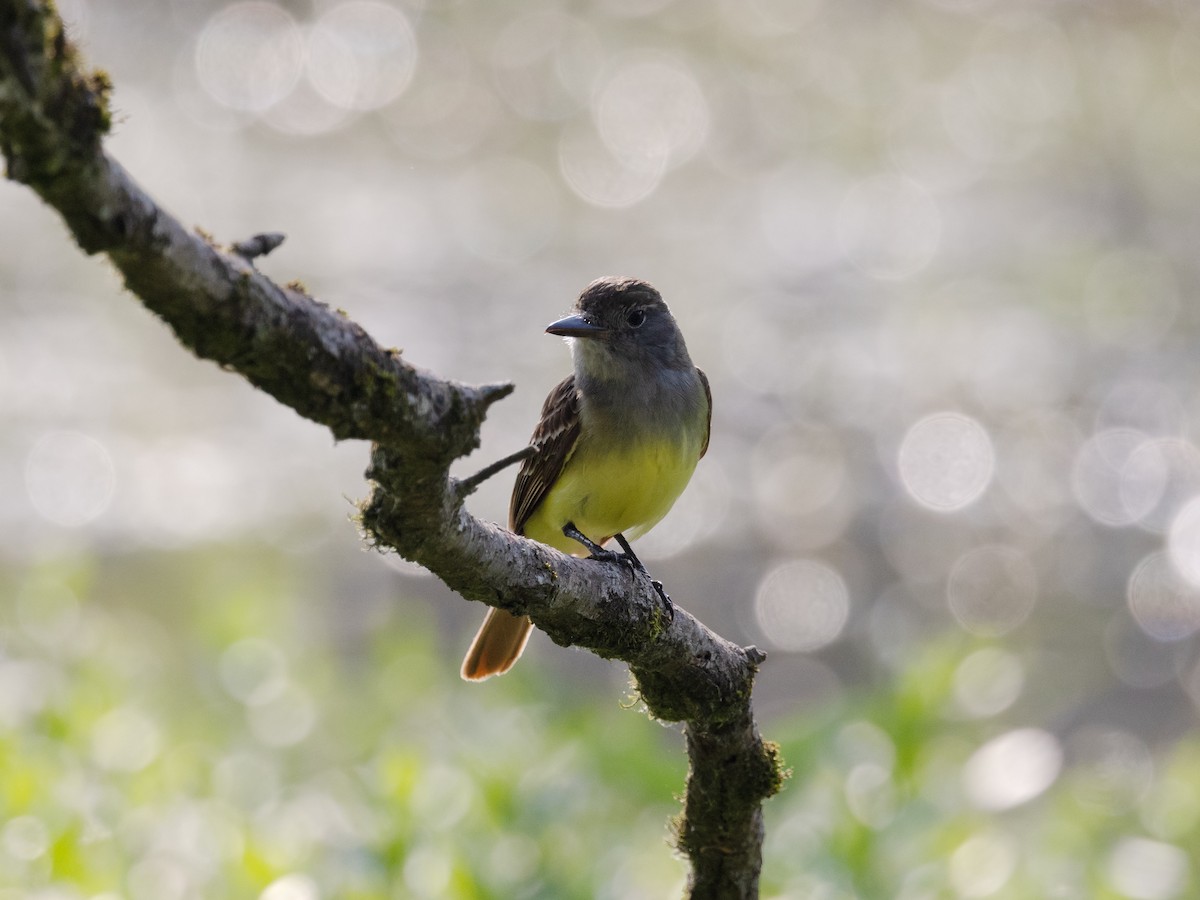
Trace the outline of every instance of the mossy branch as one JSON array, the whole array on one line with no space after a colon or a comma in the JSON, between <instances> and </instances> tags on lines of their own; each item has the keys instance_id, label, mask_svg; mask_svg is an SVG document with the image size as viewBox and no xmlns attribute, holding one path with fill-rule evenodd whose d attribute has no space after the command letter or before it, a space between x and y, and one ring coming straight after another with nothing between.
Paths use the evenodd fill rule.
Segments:
<instances>
[{"instance_id":1,"label":"mossy branch","mask_svg":"<svg viewBox=\"0 0 1200 900\"><path fill-rule=\"evenodd\" d=\"M428 568L464 597L527 615L558 644L578 646L629 663L649 712L658 718L685 723L690 767L683 814L677 824L678 847L692 862L689 893L693 898L749 898L757 896L762 840L761 802L780 788L782 767L775 750L760 739L751 711L751 690L761 653L722 640L683 609L667 607L648 581L624 569L577 560L472 517L462 505L471 485L459 485L449 474L450 463L475 449L487 407L510 392L511 385L467 386L424 372L375 342L360 326L294 286L280 286L254 269L253 259L279 242L273 234L223 249L165 212L102 147L109 124L107 76L85 69L50 2L43 0L0 0L0 148L9 178L27 185L60 214L83 251L108 255L132 293L171 327L179 340L195 354L236 372L296 412L328 428L336 438L371 439L371 495L362 508L362 525L372 541Z\"/></svg>"}]
</instances>

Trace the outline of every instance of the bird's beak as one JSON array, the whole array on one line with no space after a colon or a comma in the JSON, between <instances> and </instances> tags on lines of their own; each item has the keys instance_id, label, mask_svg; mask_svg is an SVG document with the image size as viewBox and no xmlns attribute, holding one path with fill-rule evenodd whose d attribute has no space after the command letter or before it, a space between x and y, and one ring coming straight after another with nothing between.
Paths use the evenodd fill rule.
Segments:
<instances>
[{"instance_id":1,"label":"bird's beak","mask_svg":"<svg viewBox=\"0 0 1200 900\"><path fill-rule=\"evenodd\" d=\"M551 323L546 329L546 333L565 337L588 338L597 338L602 337L608 333L608 329L592 322L580 315L572 315Z\"/></svg>"}]
</instances>

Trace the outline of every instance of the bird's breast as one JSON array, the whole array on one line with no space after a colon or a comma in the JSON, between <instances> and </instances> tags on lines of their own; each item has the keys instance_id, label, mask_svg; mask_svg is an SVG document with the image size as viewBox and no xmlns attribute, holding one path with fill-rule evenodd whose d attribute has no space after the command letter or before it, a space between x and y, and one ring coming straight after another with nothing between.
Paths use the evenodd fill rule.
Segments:
<instances>
[{"instance_id":1,"label":"bird's breast","mask_svg":"<svg viewBox=\"0 0 1200 900\"><path fill-rule=\"evenodd\" d=\"M618 533L634 538L646 532L665 516L688 483L698 460L703 438L685 429L671 434L643 434L640 438L617 440L613 434L595 433L581 439L554 485L526 525L525 534L569 553L580 553L579 545L562 536L561 529L566 522L573 522L585 535L599 541Z\"/></svg>"}]
</instances>

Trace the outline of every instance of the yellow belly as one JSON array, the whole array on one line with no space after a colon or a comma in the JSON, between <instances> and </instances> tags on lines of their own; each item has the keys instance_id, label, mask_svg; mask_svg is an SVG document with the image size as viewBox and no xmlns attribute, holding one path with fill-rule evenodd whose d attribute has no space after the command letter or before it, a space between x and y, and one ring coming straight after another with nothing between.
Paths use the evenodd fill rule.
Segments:
<instances>
[{"instance_id":1,"label":"yellow belly","mask_svg":"<svg viewBox=\"0 0 1200 900\"><path fill-rule=\"evenodd\" d=\"M574 555L588 555L586 550L562 534L563 525L571 521L584 534L598 542L620 533L632 539L645 533L665 516L690 479L699 457L700 441L689 437L674 443L657 438L629 447L599 449L583 440L575 449L555 484L527 522L524 531L527 536Z\"/></svg>"}]
</instances>

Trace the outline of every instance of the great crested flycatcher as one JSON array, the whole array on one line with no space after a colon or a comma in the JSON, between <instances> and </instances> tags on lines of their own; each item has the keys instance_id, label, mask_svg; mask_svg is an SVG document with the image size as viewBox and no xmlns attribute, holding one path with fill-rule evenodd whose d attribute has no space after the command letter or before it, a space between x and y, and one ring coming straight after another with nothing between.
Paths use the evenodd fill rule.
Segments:
<instances>
[{"instance_id":1,"label":"great crested flycatcher","mask_svg":"<svg viewBox=\"0 0 1200 900\"><path fill-rule=\"evenodd\" d=\"M526 458L517 476L510 504L509 529L572 555L583 556L616 536L627 550L625 538L642 536L664 517L684 489L709 443L712 401L707 378L692 362L676 323L657 290L642 280L606 276L589 284L575 303L573 314L551 324L545 332L566 337L571 346L575 372L550 391L531 439L532 455ZM461 673L464 679L479 680L507 671L522 654L532 627L531 619L494 608L489 611L464 660Z\"/></svg>"}]
</instances>

